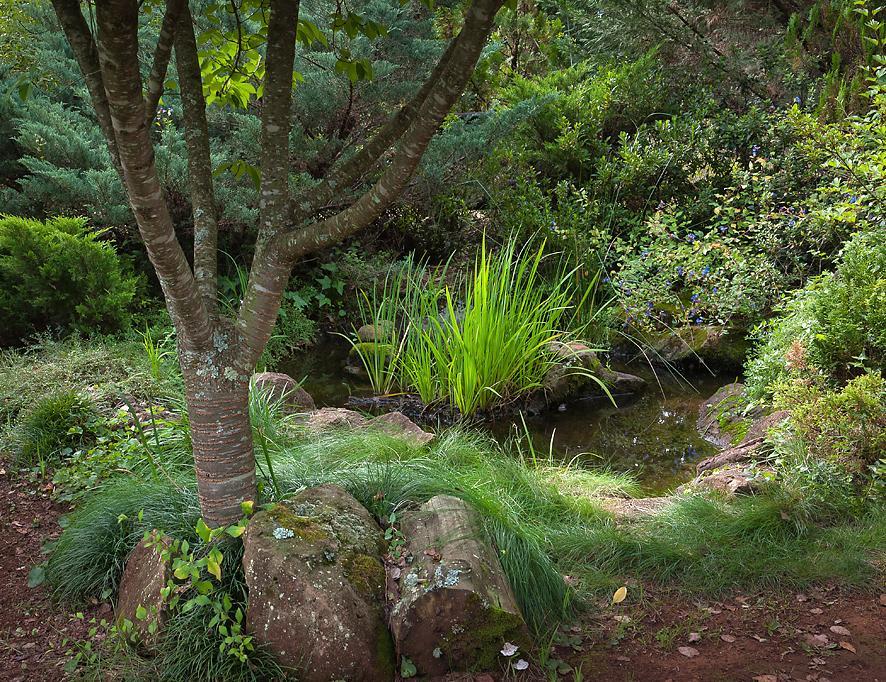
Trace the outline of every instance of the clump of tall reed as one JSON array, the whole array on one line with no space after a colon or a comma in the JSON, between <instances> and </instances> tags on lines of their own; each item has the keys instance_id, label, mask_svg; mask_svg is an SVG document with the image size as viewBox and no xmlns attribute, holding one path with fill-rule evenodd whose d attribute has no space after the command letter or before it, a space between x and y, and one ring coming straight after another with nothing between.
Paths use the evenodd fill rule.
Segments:
<instances>
[{"instance_id":1,"label":"clump of tall reed","mask_svg":"<svg viewBox=\"0 0 886 682\"><path fill-rule=\"evenodd\" d=\"M591 292L576 291L574 273L562 261L545 254L544 243L536 249L520 248L512 238L498 252L488 248L485 240L470 271L457 284L447 284L446 267L435 270L411 257L391 272L380 285L364 293L360 304L363 321L375 327L375 339L369 343L352 340L353 350L360 358L376 394L389 394L397 390L417 393L426 404L443 401L465 416L517 399L540 387L554 360L552 344L565 335L574 301L586 302Z\"/></svg>"}]
</instances>

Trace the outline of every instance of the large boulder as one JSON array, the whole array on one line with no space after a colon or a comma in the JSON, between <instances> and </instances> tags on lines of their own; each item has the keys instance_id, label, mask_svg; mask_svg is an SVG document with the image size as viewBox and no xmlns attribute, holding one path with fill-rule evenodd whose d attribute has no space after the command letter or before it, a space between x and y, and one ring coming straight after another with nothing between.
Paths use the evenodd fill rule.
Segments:
<instances>
[{"instance_id":1,"label":"large boulder","mask_svg":"<svg viewBox=\"0 0 886 682\"><path fill-rule=\"evenodd\" d=\"M743 383L735 382L721 387L711 396L700 405L697 426L699 433L707 440L723 448L740 442L753 419L762 416L762 408L748 408L748 402L744 392L745 387Z\"/></svg>"},{"instance_id":2,"label":"large boulder","mask_svg":"<svg viewBox=\"0 0 886 682\"><path fill-rule=\"evenodd\" d=\"M601 363L593 350L579 342L551 342L549 349L555 361L548 369L542 383L544 399L549 404L556 404L576 396L591 380L589 376L601 368Z\"/></svg>"},{"instance_id":3,"label":"large boulder","mask_svg":"<svg viewBox=\"0 0 886 682\"><path fill-rule=\"evenodd\" d=\"M256 389L266 392L275 400L283 400L285 410L289 413L297 413L314 410L316 406L314 401L310 394L302 388L293 378L286 374L274 372L263 372L253 375L253 382Z\"/></svg>"},{"instance_id":4,"label":"large boulder","mask_svg":"<svg viewBox=\"0 0 886 682\"><path fill-rule=\"evenodd\" d=\"M767 415L761 406L750 405L744 393L744 385L737 382L724 385L700 405L697 426L699 433L707 440L721 447L745 446L753 442L765 440L770 430L784 421L791 415L787 410L780 410Z\"/></svg>"},{"instance_id":5,"label":"large boulder","mask_svg":"<svg viewBox=\"0 0 886 682\"><path fill-rule=\"evenodd\" d=\"M249 593L246 625L258 643L266 645L281 664L298 671L298 679L308 682L325 682L336 680L390 682L394 675L393 647L384 617L385 572L381 557L385 545L381 529L366 509L346 491L334 485L324 485L302 491L291 500L256 514L250 521L244 536L243 566Z\"/></svg>"},{"instance_id":6,"label":"large boulder","mask_svg":"<svg viewBox=\"0 0 886 682\"><path fill-rule=\"evenodd\" d=\"M743 438L740 442L740 446L757 439L765 439L768 437L770 430L780 425L790 417L790 411L786 410L779 410L755 419L748 428Z\"/></svg>"},{"instance_id":7,"label":"large boulder","mask_svg":"<svg viewBox=\"0 0 886 682\"><path fill-rule=\"evenodd\" d=\"M398 410L375 417L369 422L370 426L378 429L390 435L422 445L429 443L435 437L433 433L426 432Z\"/></svg>"},{"instance_id":8,"label":"large boulder","mask_svg":"<svg viewBox=\"0 0 886 682\"><path fill-rule=\"evenodd\" d=\"M367 418L355 411L344 408L331 408L327 407L310 413L307 416L304 425L310 432L317 433L336 428L353 428L365 426L368 422Z\"/></svg>"},{"instance_id":9,"label":"large boulder","mask_svg":"<svg viewBox=\"0 0 886 682\"><path fill-rule=\"evenodd\" d=\"M386 343L392 338L394 330L394 326L392 322L386 320L382 320L374 324L366 324L362 326L356 331L356 335L359 342L366 343Z\"/></svg>"},{"instance_id":10,"label":"large boulder","mask_svg":"<svg viewBox=\"0 0 886 682\"><path fill-rule=\"evenodd\" d=\"M609 400L609 394L621 405L631 400L645 389L646 381L641 377L607 368L600 361L593 350L580 342L553 342L549 348L555 361L548 370L542 382L541 399L531 402L533 408L556 405L576 399L586 399L591 398Z\"/></svg>"},{"instance_id":11,"label":"large boulder","mask_svg":"<svg viewBox=\"0 0 886 682\"><path fill-rule=\"evenodd\" d=\"M161 552L170 546L171 540L165 536L159 537L154 533L147 539L139 541L128 557L119 587L115 616L118 625L122 626L127 623L131 623L132 632L140 644L147 649L153 649L157 639L168 615L168 611L161 595L161 589L165 587L171 575L170 565L161 558Z\"/></svg>"},{"instance_id":12,"label":"large boulder","mask_svg":"<svg viewBox=\"0 0 886 682\"><path fill-rule=\"evenodd\" d=\"M488 670L495 666L501 648L508 641L528 650L528 632L495 550L485 536L476 512L463 501L455 497L442 495L431 499L418 510L401 516L401 528L413 560L403 568L399 581L400 593L391 611L391 627L398 653L410 659L421 675L437 676L451 672Z\"/></svg>"},{"instance_id":13,"label":"large boulder","mask_svg":"<svg viewBox=\"0 0 886 682\"><path fill-rule=\"evenodd\" d=\"M592 349L580 342L555 342L550 345L550 350L555 361L548 370L542 382L542 390L545 403L552 406L572 399L593 397L609 399L598 380L602 382L613 397L631 398L644 390L646 382L643 378L630 374L609 369L602 364Z\"/></svg>"},{"instance_id":14,"label":"large boulder","mask_svg":"<svg viewBox=\"0 0 886 682\"><path fill-rule=\"evenodd\" d=\"M747 342L743 332L716 325L699 325L685 327L666 333L652 343L654 351L650 356L654 362L676 365L695 362L702 362L710 366L725 368L738 368L742 365L747 349Z\"/></svg>"}]
</instances>

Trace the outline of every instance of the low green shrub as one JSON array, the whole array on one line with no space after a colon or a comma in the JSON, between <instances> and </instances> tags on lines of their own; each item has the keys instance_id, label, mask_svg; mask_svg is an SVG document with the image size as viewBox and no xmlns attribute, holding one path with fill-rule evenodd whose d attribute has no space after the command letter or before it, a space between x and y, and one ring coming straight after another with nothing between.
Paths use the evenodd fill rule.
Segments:
<instances>
[{"instance_id":1,"label":"low green shrub","mask_svg":"<svg viewBox=\"0 0 886 682\"><path fill-rule=\"evenodd\" d=\"M811 361L816 365L840 377L851 375L856 367L863 366L878 368L886 367L886 226L879 229L858 233L845 245L835 274L823 284L820 294L814 297L811 312L818 325L810 347Z\"/></svg>"},{"instance_id":2,"label":"low green shrub","mask_svg":"<svg viewBox=\"0 0 886 682\"><path fill-rule=\"evenodd\" d=\"M74 331L87 335L115 331L125 327L136 288L136 278L126 272L112 245L100 240L100 233L89 230L85 220L72 218L54 218L44 222L9 216L0 216L0 343L11 344L42 330L59 330L65 333Z\"/></svg>"},{"instance_id":3,"label":"low green shrub","mask_svg":"<svg viewBox=\"0 0 886 682\"><path fill-rule=\"evenodd\" d=\"M116 405L121 396L129 395L136 399L164 400L182 395L181 376L177 371L163 371L157 380L152 374L152 368L142 339L120 339L106 338L86 340L74 337L59 341L44 338L20 351L0 351L0 423L9 424L15 421L20 413L44 397L59 391L82 391L88 387L96 403ZM168 364L170 368L177 363L170 357Z\"/></svg>"},{"instance_id":4,"label":"low green shrub","mask_svg":"<svg viewBox=\"0 0 886 682\"><path fill-rule=\"evenodd\" d=\"M18 463L29 466L39 463L57 462L95 441L99 418L94 406L88 397L76 391L68 390L44 397L40 400L22 416L18 429L19 440Z\"/></svg>"},{"instance_id":5,"label":"low green shrub","mask_svg":"<svg viewBox=\"0 0 886 682\"><path fill-rule=\"evenodd\" d=\"M810 454L821 459L840 463L848 470L855 473L864 473L886 450L886 381L878 371L854 378L839 389L828 388L822 381L789 380L775 385L774 407L791 411L791 425L796 437L802 441Z\"/></svg>"},{"instance_id":6,"label":"low green shrub","mask_svg":"<svg viewBox=\"0 0 886 682\"><path fill-rule=\"evenodd\" d=\"M780 381L807 375L823 376L828 381L842 383L868 369L877 370L886 364L886 230L881 228L855 234L843 250L835 272L822 275L794 294L784 307L781 317L757 330L758 343L746 367L748 391L753 398L769 398Z\"/></svg>"}]
</instances>

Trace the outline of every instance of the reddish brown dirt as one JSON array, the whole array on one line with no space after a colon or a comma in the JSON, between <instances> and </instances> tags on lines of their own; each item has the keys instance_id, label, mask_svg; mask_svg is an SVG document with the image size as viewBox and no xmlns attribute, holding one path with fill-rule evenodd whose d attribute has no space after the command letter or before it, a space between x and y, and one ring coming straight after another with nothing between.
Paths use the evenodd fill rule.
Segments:
<instances>
[{"instance_id":1,"label":"reddish brown dirt","mask_svg":"<svg viewBox=\"0 0 886 682\"><path fill-rule=\"evenodd\" d=\"M602 614L567 632L574 638L571 646L558 646L553 654L581 668L585 680L715 681L802 682L886 682L886 595L844 592L824 586L807 592L740 596L725 601L698 601L694 603L666 592L646 589L641 604L631 603L639 590L629 590L628 599L620 605L604 608Z\"/></svg>"},{"instance_id":2,"label":"reddish brown dirt","mask_svg":"<svg viewBox=\"0 0 886 682\"><path fill-rule=\"evenodd\" d=\"M70 612L51 601L46 586L28 588L28 575L31 568L45 559L41 552L42 543L57 536L59 532L58 518L68 510L66 506L54 502L50 499L52 484L33 485L12 473L0 459L0 682L58 680L64 677L63 667L67 659L66 652L71 647L66 641L84 638L88 627L84 622L96 614L111 611L108 605L92 604L82 620L73 619Z\"/></svg>"}]
</instances>

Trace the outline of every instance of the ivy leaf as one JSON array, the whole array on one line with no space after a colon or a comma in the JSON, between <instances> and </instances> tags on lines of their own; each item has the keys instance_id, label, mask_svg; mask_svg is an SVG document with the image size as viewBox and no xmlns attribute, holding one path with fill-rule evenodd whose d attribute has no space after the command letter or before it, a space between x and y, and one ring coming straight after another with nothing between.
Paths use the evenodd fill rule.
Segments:
<instances>
[{"instance_id":1,"label":"ivy leaf","mask_svg":"<svg viewBox=\"0 0 886 682\"><path fill-rule=\"evenodd\" d=\"M135 615L137 620L141 621L146 619L147 615L147 611L143 605L139 604L136 609Z\"/></svg>"}]
</instances>

